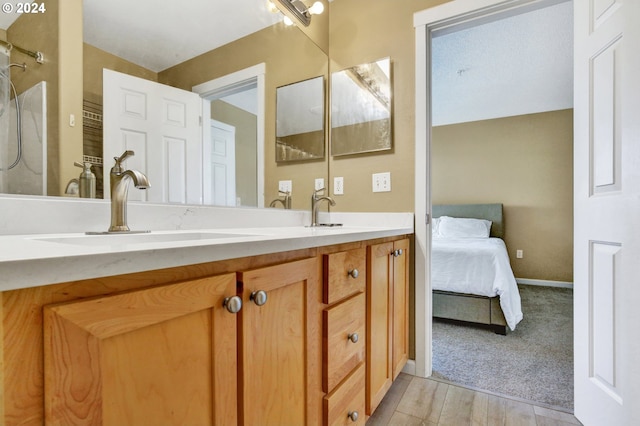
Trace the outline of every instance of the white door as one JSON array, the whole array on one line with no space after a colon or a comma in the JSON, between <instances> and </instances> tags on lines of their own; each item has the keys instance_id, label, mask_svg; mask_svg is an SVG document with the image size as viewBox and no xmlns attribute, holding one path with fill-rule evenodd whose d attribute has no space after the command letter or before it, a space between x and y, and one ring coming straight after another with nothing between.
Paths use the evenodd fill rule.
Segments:
<instances>
[{"instance_id":1,"label":"white door","mask_svg":"<svg viewBox=\"0 0 640 426\"><path fill-rule=\"evenodd\" d=\"M586 425L640 425L640 321L640 171L640 2L616 0L574 0L575 56L574 152L575 186L574 284L575 416Z\"/></svg>"},{"instance_id":2,"label":"white door","mask_svg":"<svg viewBox=\"0 0 640 426\"><path fill-rule=\"evenodd\" d=\"M168 203L202 204L202 131L200 122L202 101L198 94L113 71L103 69L103 145L105 198L109 198L109 174L114 157L118 157L126 150L133 150L135 155L126 160L126 168L136 169L146 174L151 186L145 191L129 190L129 199Z\"/></svg>"},{"instance_id":3,"label":"white door","mask_svg":"<svg viewBox=\"0 0 640 426\"><path fill-rule=\"evenodd\" d=\"M225 206L236 206L236 171L235 148L235 127L215 120L210 120L211 135L209 140L204 143L203 159L204 181L204 200L205 204L209 204Z\"/></svg>"}]
</instances>

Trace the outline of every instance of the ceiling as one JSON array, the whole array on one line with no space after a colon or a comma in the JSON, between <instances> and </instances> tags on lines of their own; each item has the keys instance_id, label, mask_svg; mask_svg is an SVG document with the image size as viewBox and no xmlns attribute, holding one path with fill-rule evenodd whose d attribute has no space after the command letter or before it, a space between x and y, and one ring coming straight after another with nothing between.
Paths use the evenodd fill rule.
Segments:
<instances>
[{"instance_id":1,"label":"ceiling","mask_svg":"<svg viewBox=\"0 0 640 426\"><path fill-rule=\"evenodd\" d=\"M573 104L573 5L571 0L552 6L439 36L435 34L432 43L432 115L433 125L442 125L572 108Z\"/></svg>"},{"instance_id":2,"label":"ceiling","mask_svg":"<svg viewBox=\"0 0 640 426\"><path fill-rule=\"evenodd\" d=\"M186 1L130 0L83 0L84 30L84 41L103 50L135 63L155 72L161 71L242 37L270 26L282 20L283 15L279 13L270 13L266 8L267 0L190 0ZM1 13L0 18L0 28L7 29L19 15L12 13ZM24 0L4 0L4 3L16 4Z\"/></svg>"}]
</instances>

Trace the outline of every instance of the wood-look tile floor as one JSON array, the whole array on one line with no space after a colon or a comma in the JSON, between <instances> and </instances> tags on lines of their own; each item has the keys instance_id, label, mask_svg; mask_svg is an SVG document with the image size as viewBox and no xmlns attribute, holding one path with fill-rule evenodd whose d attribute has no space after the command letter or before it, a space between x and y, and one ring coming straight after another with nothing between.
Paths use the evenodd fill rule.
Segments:
<instances>
[{"instance_id":1,"label":"wood-look tile floor","mask_svg":"<svg viewBox=\"0 0 640 426\"><path fill-rule=\"evenodd\" d=\"M520 401L473 390L431 379L416 377L401 373L379 406L367 422L366 426L385 426L389 425L408 426L416 425L433 426L484 426L560 426L581 424L573 415Z\"/></svg>"}]
</instances>

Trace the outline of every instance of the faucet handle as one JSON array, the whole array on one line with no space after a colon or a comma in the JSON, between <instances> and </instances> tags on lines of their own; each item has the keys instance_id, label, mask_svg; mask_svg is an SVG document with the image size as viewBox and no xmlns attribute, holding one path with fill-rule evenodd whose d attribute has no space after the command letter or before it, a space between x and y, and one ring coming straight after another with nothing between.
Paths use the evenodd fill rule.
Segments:
<instances>
[{"instance_id":1,"label":"faucet handle","mask_svg":"<svg viewBox=\"0 0 640 426\"><path fill-rule=\"evenodd\" d=\"M119 157L114 157L114 161L115 160L117 165L120 165L122 161L131 156L134 156L135 154L133 150L127 150Z\"/></svg>"}]
</instances>

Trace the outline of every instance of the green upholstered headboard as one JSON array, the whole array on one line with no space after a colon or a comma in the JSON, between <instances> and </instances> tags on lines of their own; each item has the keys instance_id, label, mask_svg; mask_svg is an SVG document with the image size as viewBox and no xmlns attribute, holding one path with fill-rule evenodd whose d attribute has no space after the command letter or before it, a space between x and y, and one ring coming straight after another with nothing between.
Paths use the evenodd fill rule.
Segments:
<instances>
[{"instance_id":1,"label":"green upholstered headboard","mask_svg":"<svg viewBox=\"0 0 640 426\"><path fill-rule=\"evenodd\" d=\"M503 205L498 203L492 204L466 204L444 205L432 205L432 213L434 218L442 216L446 216L464 218L475 218L489 220L492 222L490 233L490 237L503 238L504 236Z\"/></svg>"}]
</instances>

